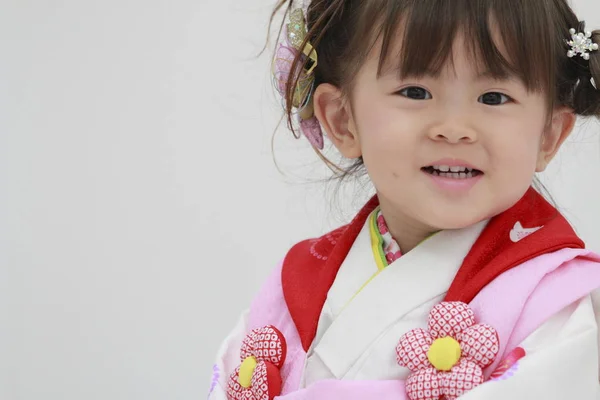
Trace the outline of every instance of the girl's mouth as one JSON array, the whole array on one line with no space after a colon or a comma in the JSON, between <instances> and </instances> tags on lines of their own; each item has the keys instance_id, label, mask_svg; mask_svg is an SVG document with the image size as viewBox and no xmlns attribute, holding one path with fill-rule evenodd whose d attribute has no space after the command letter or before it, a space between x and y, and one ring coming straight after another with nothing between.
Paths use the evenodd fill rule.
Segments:
<instances>
[{"instance_id":1,"label":"girl's mouth","mask_svg":"<svg viewBox=\"0 0 600 400\"><path fill-rule=\"evenodd\" d=\"M465 167L459 167L439 166L430 166L421 168L421 170L429 174L434 176L438 176L443 178L458 179L468 179L476 177L483 174L483 172L479 170Z\"/></svg>"}]
</instances>

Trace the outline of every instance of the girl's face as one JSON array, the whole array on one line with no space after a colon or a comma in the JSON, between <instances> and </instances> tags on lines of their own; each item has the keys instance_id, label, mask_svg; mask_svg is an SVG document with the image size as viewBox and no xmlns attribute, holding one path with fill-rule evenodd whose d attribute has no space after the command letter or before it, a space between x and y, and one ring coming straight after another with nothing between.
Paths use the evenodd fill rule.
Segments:
<instances>
[{"instance_id":1,"label":"girl's face","mask_svg":"<svg viewBox=\"0 0 600 400\"><path fill-rule=\"evenodd\" d=\"M560 138L565 122L562 118L553 119L554 130L546 127L546 101L543 93L528 93L524 85L516 78L499 81L479 75L459 34L453 49L453 55L438 77L410 78L400 81L395 70L376 77L380 46L376 46L356 78L352 94L352 107L345 103L347 118L343 124L347 134L328 122L325 129L343 155L352 158L362 156L369 175L377 191L384 214L390 222L430 232L441 229L453 229L465 227L498 214L514 205L530 187L535 171L542 171L566 136ZM438 167L443 171L455 166L468 177L459 180L441 176L430 167ZM327 120L328 108L322 108L321 116ZM472 178L464 168L478 170ZM322 103L323 97L314 100ZM329 117L335 114L329 109Z\"/></svg>"}]
</instances>

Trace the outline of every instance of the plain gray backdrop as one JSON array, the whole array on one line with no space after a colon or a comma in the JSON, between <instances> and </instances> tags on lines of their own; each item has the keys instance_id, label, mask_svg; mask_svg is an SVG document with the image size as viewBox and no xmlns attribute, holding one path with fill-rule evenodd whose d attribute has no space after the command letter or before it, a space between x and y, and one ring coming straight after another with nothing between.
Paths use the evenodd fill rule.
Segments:
<instances>
[{"instance_id":1,"label":"plain gray backdrop","mask_svg":"<svg viewBox=\"0 0 600 400\"><path fill-rule=\"evenodd\" d=\"M346 221L368 195L369 189L349 184L335 200L334 185L304 182L328 176L306 140L295 141L282 125L275 136L275 155L284 176L275 168L270 143L281 114L280 104L271 87L270 68L273 41L264 55L256 58L263 45L274 0L178 0L60 1L0 0L0 400L202 399L207 395L214 356L220 344L271 269L294 242L320 234ZM592 249L600 250L600 180L600 126L594 121L581 124L544 177L560 207ZM591 29L600 28L600 3L596 0L577 0L574 7Z\"/></svg>"}]
</instances>

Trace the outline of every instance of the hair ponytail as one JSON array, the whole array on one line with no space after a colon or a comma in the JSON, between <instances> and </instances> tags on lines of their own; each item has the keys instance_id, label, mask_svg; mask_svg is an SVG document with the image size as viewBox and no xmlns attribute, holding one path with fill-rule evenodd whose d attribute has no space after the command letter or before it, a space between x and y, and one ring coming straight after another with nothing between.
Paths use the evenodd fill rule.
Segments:
<instances>
[{"instance_id":1,"label":"hair ponytail","mask_svg":"<svg viewBox=\"0 0 600 400\"><path fill-rule=\"evenodd\" d=\"M579 79L573 90L572 106L576 114L583 116L600 117L600 50L589 52L590 58L588 61L581 61L579 72ZM592 31L592 42L600 44L600 30Z\"/></svg>"}]
</instances>

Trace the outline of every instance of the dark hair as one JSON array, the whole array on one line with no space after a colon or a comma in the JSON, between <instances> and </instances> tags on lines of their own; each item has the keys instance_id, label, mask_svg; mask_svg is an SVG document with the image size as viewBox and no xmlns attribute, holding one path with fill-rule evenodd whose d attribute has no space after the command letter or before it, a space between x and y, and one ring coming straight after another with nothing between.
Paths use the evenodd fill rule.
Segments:
<instances>
[{"instance_id":1,"label":"dark hair","mask_svg":"<svg viewBox=\"0 0 600 400\"><path fill-rule=\"evenodd\" d=\"M600 117L600 90L595 89L590 80L592 76L600 89L600 51L592 51L588 62L578 55L570 59L566 54L570 47L565 41L570 38L569 28L585 33L585 23L577 18L566 0L312 0L308 8L306 43L310 42L316 50L319 62L315 70L315 87L323 83L334 84L349 100L355 77L378 39L383 40L378 73L389 67L390 59L399 59L401 64L396 67L400 78L440 73L451 53L455 37L460 29L464 30L468 48L481 64L493 77L502 78L515 73L530 92L546 93L548 110L561 105L571 107L576 115ZM297 78L288 82L285 101L288 126L297 137L292 121L292 97ZM492 22L497 26L510 60L505 58L492 39ZM402 57L390 57L391 46L403 26ZM341 180L362 170L363 161L360 157L348 168L340 171ZM272 13L269 28L279 10L287 4L286 15L293 8L293 0L280 0ZM296 57L291 70L295 72L298 64L307 62L306 57ZM600 45L600 29L593 32L592 40Z\"/></svg>"}]
</instances>

